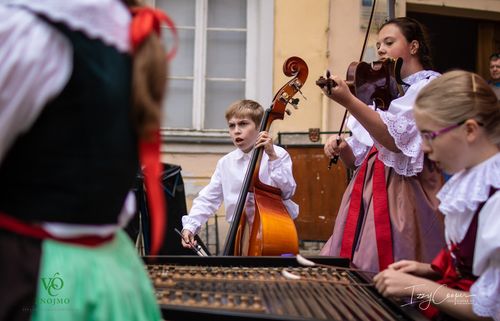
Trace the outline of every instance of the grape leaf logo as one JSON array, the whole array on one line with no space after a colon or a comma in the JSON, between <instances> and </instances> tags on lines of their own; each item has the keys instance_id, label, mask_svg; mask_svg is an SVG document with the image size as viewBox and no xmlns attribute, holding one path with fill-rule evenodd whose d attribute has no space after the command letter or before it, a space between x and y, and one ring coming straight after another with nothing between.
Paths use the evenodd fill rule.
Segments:
<instances>
[{"instance_id":1,"label":"grape leaf logo","mask_svg":"<svg viewBox=\"0 0 500 321\"><path fill-rule=\"evenodd\" d=\"M61 290L64 286L64 282L62 278L59 273L60 272L56 272L52 277L45 277L41 278L43 287L49 295L53 297L59 295L58 291Z\"/></svg>"}]
</instances>

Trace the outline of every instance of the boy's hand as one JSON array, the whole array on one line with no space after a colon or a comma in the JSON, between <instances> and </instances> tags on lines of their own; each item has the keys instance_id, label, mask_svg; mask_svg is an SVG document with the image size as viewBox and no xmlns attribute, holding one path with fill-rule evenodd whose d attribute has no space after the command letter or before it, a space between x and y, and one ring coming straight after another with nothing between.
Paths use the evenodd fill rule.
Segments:
<instances>
[{"instance_id":1,"label":"boy's hand","mask_svg":"<svg viewBox=\"0 0 500 321\"><path fill-rule=\"evenodd\" d=\"M258 134L258 136L255 145L256 148L261 147L263 147L266 153L271 161L278 159L278 157L275 152L274 147L273 141L268 132L264 131L263 131Z\"/></svg>"},{"instance_id":2,"label":"boy's hand","mask_svg":"<svg viewBox=\"0 0 500 321\"><path fill-rule=\"evenodd\" d=\"M186 248L194 248L194 247L197 243L195 239L194 238L194 234L190 231L186 229L183 229L181 233L182 233L182 246Z\"/></svg>"}]
</instances>

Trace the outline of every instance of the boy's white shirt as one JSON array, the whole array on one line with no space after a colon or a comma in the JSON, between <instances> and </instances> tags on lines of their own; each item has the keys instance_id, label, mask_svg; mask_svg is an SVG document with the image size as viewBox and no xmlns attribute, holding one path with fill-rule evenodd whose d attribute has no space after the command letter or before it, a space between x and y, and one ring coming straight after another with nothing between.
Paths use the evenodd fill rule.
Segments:
<instances>
[{"instance_id":1,"label":"boy's white shirt","mask_svg":"<svg viewBox=\"0 0 500 321\"><path fill-rule=\"evenodd\" d=\"M238 199L246 172L252 153L245 153L238 148L222 157L218 162L209 184L202 189L194 201L189 214L182 217L183 229L187 229L193 233L198 233L201 227L219 208L224 201L226 221L232 222ZM290 199L295 194L296 184L292 172L292 162L289 154L282 148L278 146L274 146L278 159L270 161L266 153L263 153L260 169L260 179L263 183L277 187L282 191L282 199L292 219L297 218L299 211L299 206ZM246 213L251 223L253 220L254 209L253 194L248 194L246 208Z\"/></svg>"}]
</instances>

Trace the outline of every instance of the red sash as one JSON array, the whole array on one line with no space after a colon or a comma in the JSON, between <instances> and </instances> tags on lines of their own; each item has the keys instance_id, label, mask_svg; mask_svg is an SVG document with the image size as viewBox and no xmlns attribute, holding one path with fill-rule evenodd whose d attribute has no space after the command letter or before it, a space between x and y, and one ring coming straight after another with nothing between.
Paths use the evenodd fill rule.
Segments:
<instances>
[{"instance_id":1,"label":"red sash","mask_svg":"<svg viewBox=\"0 0 500 321\"><path fill-rule=\"evenodd\" d=\"M98 246L106 242L110 241L114 238L114 234L105 237L95 236L85 236L79 237L63 238L56 236L52 235L40 227L35 225L31 225L0 212L0 228L14 233L28 237L39 239L51 239L62 242L80 245L91 246Z\"/></svg>"},{"instance_id":2,"label":"red sash","mask_svg":"<svg viewBox=\"0 0 500 321\"><path fill-rule=\"evenodd\" d=\"M436 281L437 283L445 285L450 288L468 292L473 283L475 282L476 278L473 279L462 276L458 274L454 261L448 248L444 248L438 254L431 264L431 267L442 276L440 280ZM421 313L431 320L436 319L441 312L434 306L430 305L424 309L420 309Z\"/></svg>"},{"instance_id":3,"label":"red sash","mask_svg":"<svg viewBox=\"0 0 500 321\"><path fill-rule=\"evenodd\" d=\"M166 209L166 203L160 181L161 177L162 167L160 161L160 149L161 141L160 132L158 131L150 142L144 139L139 142L139 148L140 160L143 167L144 179L151 223L151 235L152 241L150 254L153 255L157 254L162 246L167 218ZM135 7L131 9L133 17L130 27L130 34L132 46L135 51L147 37L154 32L159 36L161 35L161 24L166 23L174 37L174 45L167 55L167 59L170 60L175 56L178 45L178 35L174 24L170 17L162 11L147 7Z\"/></svg>"},{"instance_id":4,"label":"red sash","mask_svg":"<svg viewBox=\"0 0 500 321\"><path fill-rule=\"evenodd\" d=\"M373 146L362 164L359 170L353 186L346 222L344 229L341 247L340 256L348 258L352 260L353 256L353 250L357 226L360 219L360 215L365 178L368 161L371 157L375 157L373 172L373 197L374 219L379 265L379 270L382 271L390 264L394 262L393 251L392 233L387 198L387 190L385 178L385 165L377 157L378 150Z\"/></svg>"}]
</instances>

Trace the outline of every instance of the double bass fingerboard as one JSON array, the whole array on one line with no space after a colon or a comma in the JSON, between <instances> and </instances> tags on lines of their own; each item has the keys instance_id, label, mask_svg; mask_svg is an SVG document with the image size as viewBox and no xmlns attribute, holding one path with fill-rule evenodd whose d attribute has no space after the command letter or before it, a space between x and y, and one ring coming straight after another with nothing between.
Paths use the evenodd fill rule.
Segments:
<instances>
[{"instance_id":1,"label":"double bass fingerboard","mask_svg":"<svg viewBox=\"0 0 500 321\"><path fill-rule=\"evenodd\" d=\"M258 319L287 320L398 320L406 320L407 318L387 307L373 292L372 285L357 278L351 273L342 268L328 267L275 267L181 265L173 264L148 264L147 269L156 291L157 300L164 311L164 318L170 319L169 310L188 311L199 317L213 316L215 320L218 313L241 318Z\"/></svg>"}]
</instances>

